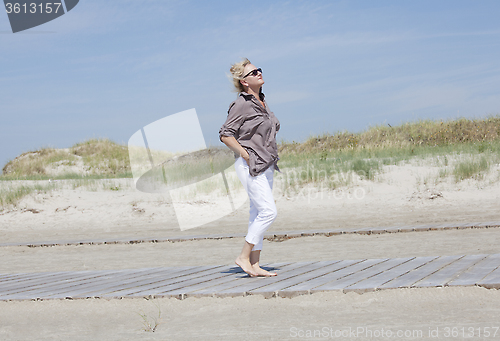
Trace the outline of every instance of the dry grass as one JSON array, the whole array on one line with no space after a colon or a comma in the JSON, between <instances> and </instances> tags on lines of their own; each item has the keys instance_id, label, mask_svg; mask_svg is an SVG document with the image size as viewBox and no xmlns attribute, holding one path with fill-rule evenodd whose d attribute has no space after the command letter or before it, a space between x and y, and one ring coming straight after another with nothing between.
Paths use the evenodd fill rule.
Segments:
<instances>
[{"instance_id":1,"label":"dry grass","mask_svg":"<svg viewBox=\"0 0 500 341\"><path fill-rule=\"evenodd\" d=\"M5 208L10 207L16 207L19 201L23 198L29 195L39 193L47 193L52 191L56 189L56 185L52 183L50 184L41 184L14 186L0 186L0 212L2 212Z\"/></svg>"},{"instance_id":2,"label":"dry grass","mask_svg":"<svg viewBox=\"0 0 500 341\"><path fill-rule=\"evenodd\" d=\"M432 157L451 155L480 155L480 161L466 161L462 164L456 165L453 174L457 182L469 178L481 179L483 174L487 173L491 165L500 162L500 116L478 120L461 119L453 121L423 121L408 123L393 127L387 126L377 126L360 133L340 132L334 135L328 134L310 138L303 143L291 142L281 142L279 147L281 176L286 187L283 191L293 188L300 189L304 184L317 182L319 178L328 179L326 186L332 189L351 184L354 174L368 180L373 180L383 165L394 165L416 158L426 159ZM442 171L443 177L449 173Z\"/></svg>"},{"instance_id":3,"label":"dry grass","mask_svg":"<svg viewBox=\"0 0 500 341\"><path fill-rule=\"evenodd\" d=\"M340 132L334 135L328 134L316 137L312 137L303 143L291 142L284 142L280 144L280 154L284 156L290 154L313 153L327 155L333 151L373 150L385 148L405 149L426 146L430 147L464 143L480 143L500 140L500 115L484 119L472 120L464 119L445 121L433 121L429 120L407 123L395 127L385 126L377 126L360 133Z\"/></svg>"},{"instance_id":4,"label":"dry grass","mask_svg":"<svg viewBox=\"0 0 500 341\"><path fill-rule=\"evenodd\" d=\"M127 146L120 145L107 139L93 139L77 144L68 149L61 149L45 148L38 150L24 153L8 163L3 167L1 179L6 180L37 179L57 179L80 178L91 177L89 178L112 177L131 177L128 152Z\"/></svg>"}]
</instances>

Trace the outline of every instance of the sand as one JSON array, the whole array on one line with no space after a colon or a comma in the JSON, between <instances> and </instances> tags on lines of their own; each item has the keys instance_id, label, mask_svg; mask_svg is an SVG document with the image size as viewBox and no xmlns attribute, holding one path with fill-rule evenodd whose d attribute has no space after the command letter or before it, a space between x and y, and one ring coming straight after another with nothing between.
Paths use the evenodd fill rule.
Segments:
<instances>
[{"instance_id":1,"label":"sand","mask_svg":"<svg viewBox=\"0 0 500 341\"><path fill-rule=\"evenodd\" d=\"M0 302L0 340L191 340L285 340L308 339L399 340L482 339L488 331L491 339L500 338L499 322L500 298L498 291L476 287L385 290L361 294L330 292L295 297L266 299L262 297L162 299L151 301L140 299L106 300L101 299ZM498 165L482 180L468 180L457 183L452 179L438 179L438 168L428 164L413 164L385 167L384 172L373 181L358 179L350 187L330 192L313 185L294 195L275 194L279 215L271 231L303 230L338 227L346 228L493 221L500 221L500 185L498 179ZM87 239L92 238L166 236L245 232L248 203L228 216L200 227L181 231L176 221L172 206L164 195L137 192L128 180L103 180L93 186L73 188L70 183L59 182L53 192L35 194L24 199L18 208L0 211L1 242L16 242ZM232 264L243 243L243 238L228 239L118 245L93 245L42 247L11 246L0 248L0 273L138 268L167 266ZM281 242L265 241L261 262L301 261L416 256L500 253L500 228L492 228L367 235L348 234L328 237L320 236L297 238ZM161 307L161 322L154 332L144 330L142 314L150 321L159 314L155 303ZM185 203L185 205L212 207L209 201ZM120 187L117 191L102 188Z\"/></svg>"}]
</instances>

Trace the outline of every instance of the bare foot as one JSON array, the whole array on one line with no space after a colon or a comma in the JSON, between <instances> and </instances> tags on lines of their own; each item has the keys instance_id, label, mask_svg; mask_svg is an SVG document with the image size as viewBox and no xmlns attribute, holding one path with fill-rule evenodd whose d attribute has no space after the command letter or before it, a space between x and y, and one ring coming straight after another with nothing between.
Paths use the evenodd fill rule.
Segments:
<instances>
[{"instance_id":1,"label":"bare foot","mask_svg":"<svg viewBox=\"0 0 500 341\"><path fill-rule=\"evenodd\" d=\"M261 268L258 264L254 264L253 267L253 271L259 276L263 276L268 277L277 276L277 274L276 272L272 273L265 270Z\"/></svg>"},{"instance_id":2,"label":"bare foot","mask_svg":"<svg viewBox=\"0 0 500 341\"><path fill-rule=\"evenodd\" d=\"M239 256L235 261L236 264L246 273L251 277L255 277L259 275L254 271L254 270L248 259L241 259Z\"/></svg>"}]
</instances>

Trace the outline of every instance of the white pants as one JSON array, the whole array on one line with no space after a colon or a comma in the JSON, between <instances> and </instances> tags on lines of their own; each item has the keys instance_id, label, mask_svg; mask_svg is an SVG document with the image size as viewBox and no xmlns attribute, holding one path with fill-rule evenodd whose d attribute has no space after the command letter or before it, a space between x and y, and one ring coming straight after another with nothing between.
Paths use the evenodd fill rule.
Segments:
<instances>
[{"instance_id":1,"label":"white pants","mask_svg":"<svg viewBox=\"0 0 500 341\"><path fill-rule=\"evenodd\" d=\"M248 194L250 201L250 214L248 230L245 240L250 244L254 244L252 251L262 250L263 240L264 233L276 218L277 211L272 192L274 169L272 165L263 173L254 177L249 174L249 167L246 161L241 156L235 161L235 166L237 175Z\"/></svg>"}]
</instances>

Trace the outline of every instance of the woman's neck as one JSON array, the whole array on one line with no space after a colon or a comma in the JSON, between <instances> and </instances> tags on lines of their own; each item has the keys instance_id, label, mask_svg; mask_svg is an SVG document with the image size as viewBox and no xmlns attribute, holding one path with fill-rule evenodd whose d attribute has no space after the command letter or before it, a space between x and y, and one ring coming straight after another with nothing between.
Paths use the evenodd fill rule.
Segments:
<instances>
[{"instance_id":1,"label":"woman's neck","mask_svg":"<svg viewBox=\"0 0 500 341\"><path fill-rule=\"evenodd\" d=\"M249 94L254 95L259 101L260 99L260 89L262 88L255 89L251 89L253 88L248 87L246 92Z\"/></svg>"}]
</instances>

